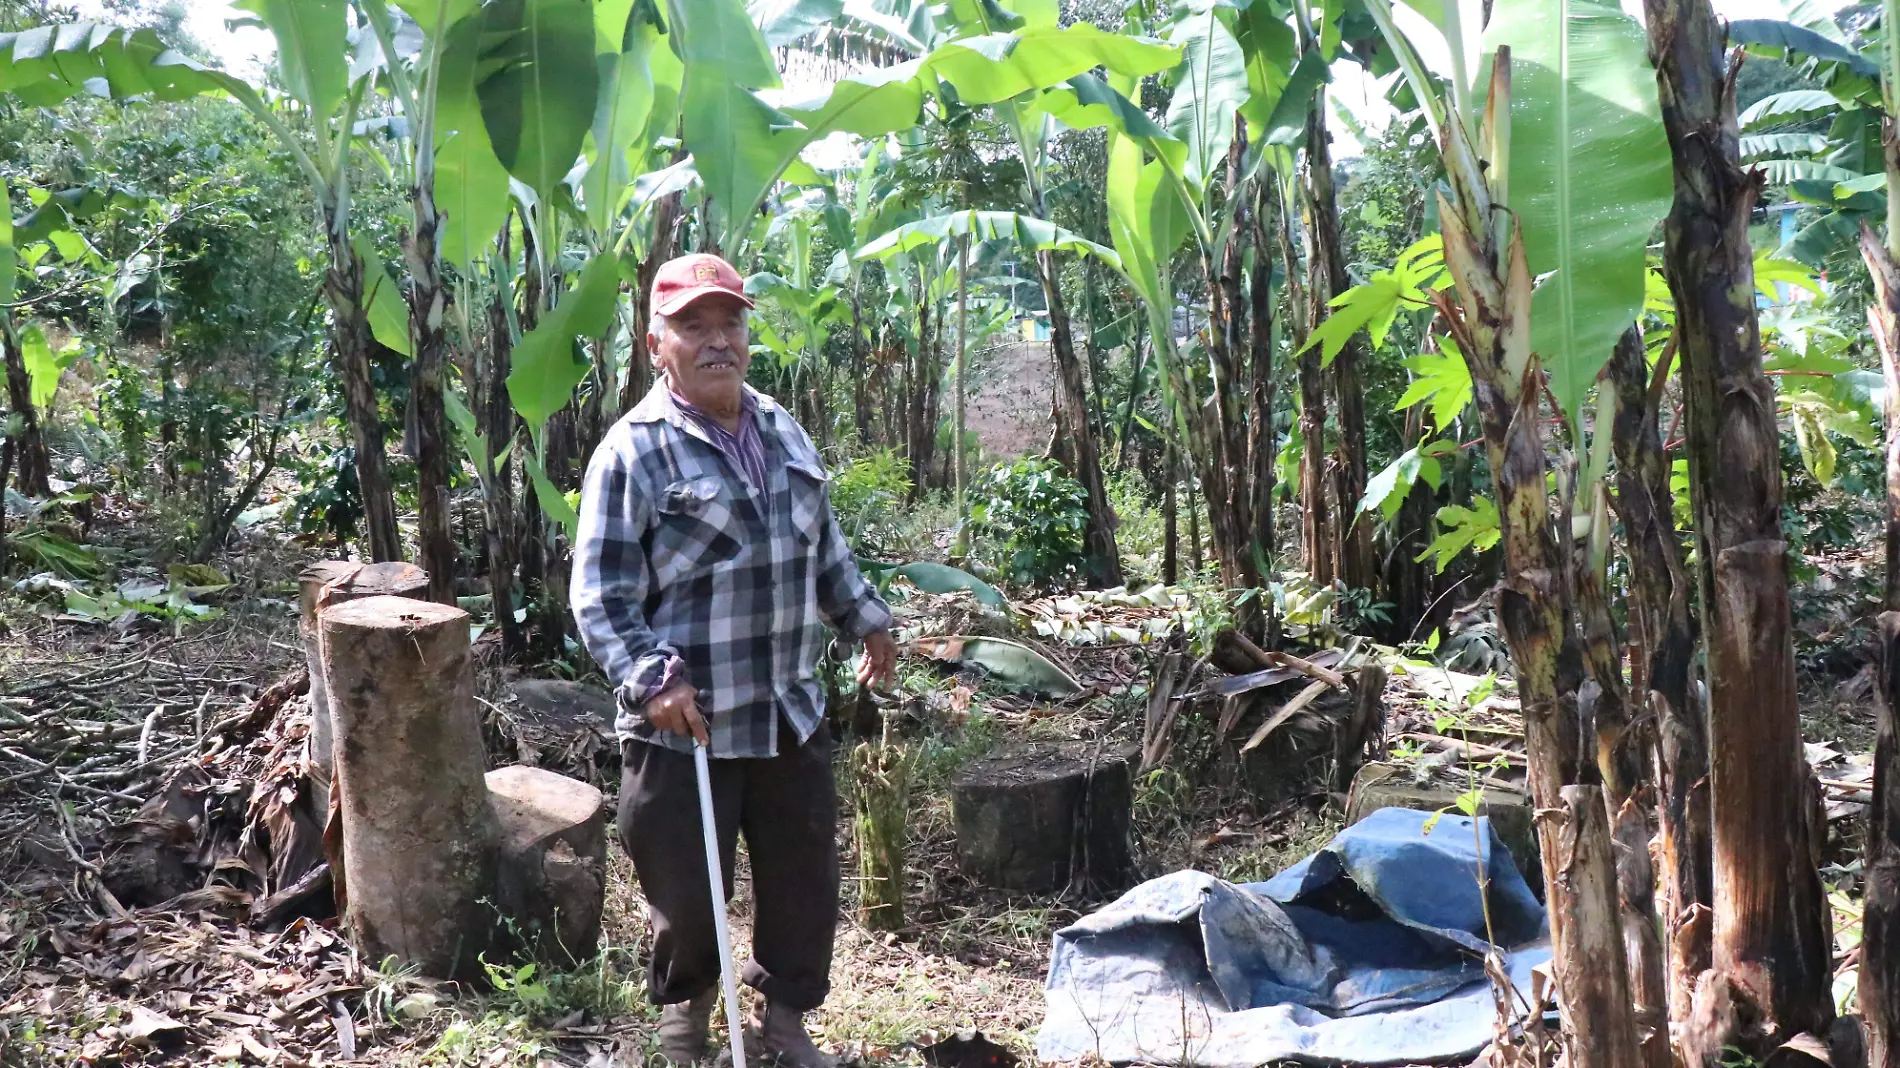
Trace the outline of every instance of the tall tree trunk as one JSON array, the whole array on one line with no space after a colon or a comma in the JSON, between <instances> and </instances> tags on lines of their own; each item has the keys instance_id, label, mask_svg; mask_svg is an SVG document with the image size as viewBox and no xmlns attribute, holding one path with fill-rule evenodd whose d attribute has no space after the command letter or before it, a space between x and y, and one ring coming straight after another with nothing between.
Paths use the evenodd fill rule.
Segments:
<instances>
[{"instance_id":1,"label":"tall tree trunk","mask_svg":"<svg viewBox=\"0 0 1900 1068\"><path fill-rule=\"evenodd\" d=\"M681 192L674 192L660 199L655 208L653 227L654 241L646 256L638 264L632 289L633 319L630 329L630 347L626 374L620 390L619 407L622 415L640 402L653 385L654 367L646 339L651 313L651 286L659 267L672 257L677 246L677 232L681 218Z\"/></svg>"},{"instance_id":2,"label":"tall tree trunk","mask_svg":"<svg viewBox=\"0 0 1900 1068\"><path fill-rule=\"evenodd\" d=\"M1251 238L1250 214L1242 180L1247 144L1244 119L1237 115L1235 133L1227 156L1226 187L1235 199L1233 233L1217 264L1208 249L1202 252L1202 262L1210 297L1209 352L1213 392L1199 412L1201 446L1197 449L1199 473L1204 480L1211 539L1222 583L1229 588L1254 588L1260 584L1252 549L1253 521L1248 509L1252 503L1247 424L1249 394L1242 376L1243 353L1247 353L1247 312L1250 306L1242 292L1244 238Z\"/></svg>"},{"instance_id":3,"label":"tall tree trunk","mask_svg":"<svg viewBox=\"0 0 1900 1068\"><path fill-rule=\"evenodd\" d=\"M20 431L8 437L14 447L20 492L27 497L50 497L50 460L41 430L37 411L31 401L31 385L19 339L10 320L0 320L0 345L4 345L9 408L20 421Z\"/></svg>"},{"instance_id":4,"label":"tall tree trunk","mask_svg":"<svg viewBox=\"0 0 1900 1068\"><path fill-rule=\"evenodd\" d=\"M1122 570L1114 534L1115 519L1106 497L1097 442L1088 415L1088 401L1082 370L1074 349L1070 321L1060 289L1054 252L1046 250L1037 253L1034 261L1049 313L1052 349L1058 373L1056 394L1059 417L1058 433L1066 440L1072 458L1071 473L1084 488L1088 516L1084 534L1090 583L1104 588L1121 584Z\"/></svg>"},{"instance_id":5,"label":"tall tree trunk","mask_svg":"<svg viewBox=\"0 0 1900 1068\"><path fill-rule=\"evenodd\" d=\"M1861 1011L1868 1030L1870 1068L1900 1068L1900 771L1893 762L1900 757L1900 634L1900 266L1894 251L1900 248L1900 127L1888 116L1882 126L1888 199L1888 237L1885 246L1864 223L1859 241L1874 284L1874 298L1867 309L1871 330L1881 355L1885 385L1886 471L1886 587L1876 662L1879 685L1874 780L1864 859L1864 900L1858 990ZM1891 64L1897 54L1889 51L1886 57ZM1889 81L1900 73L1889 70Z\"/></svg>"},{"instance_id":6,"label":"tall tree trunk","mask_svg":"<svg viewBox=\"0 0 1900 1068\"><path fill-rule=\"evenodd\" d=\"M1376 585L1368 524L1357 522L1353 512L1364 495L1367 478L1363 385L1359 368L1362 345L1356 337L1339 350L1330 367L1338 430L1331 471L1334 512L1327 534L1331 540L1337 576L1354 589L1373 589ZM1308 114L1306 137L1306 176L1308 188L1309 285L1310 324L1315 328L1331 313L1330 301L1352 285L1345 266L1330 153L1330 136L1324 121L1325 90L1320 89ZM1308 453L1316 456L1324 447L1309 442Z\"/></svg>"},{"instance_id":7,"label":"tall tree trunk","mask_svg":"<svg viewBox=\"0 0 1900 1068\"><path fill-rule=\"evenodd\" d=\"M968 548L968 514L966 494L965 430L967 422L966 396L968 347L967 340L967 311L969 252L969 237L967 233L958 237L958 279L956 357L954 388L954 422L952 438L955 507L957 516L957 556L966 555Z\"/></svg>"},{"instance_id":8,"label":"tall tree trunk","mask_svg":"<svg viewBox=\"0 0 1900 1068\"><path fill-rule=\"evenodd\" d=\"M429 600L454 606L458 556L451 528L450 484L452 443L449 439L443 391L449 350L446 326L449 298L438 254L442 219L433 200L433 151L421 146L416 153L417 184L411 189L414 229L405 245L405 265L410 274L410 330L414 352L410 386L416 417L419 562L429 576ZM427 122L417 133L419 146L431 145L432 133Z\"/></svg>"},{"instance_id":9,"label":"tall tree trunk","mask_svg":"<svg viewBox=\"0 0 1900 1068\"><path fill-rule=\"evenodd\" d=\"M853 419L860 445L869 445L874 441L871 401L868 350L862 311L862 267L853 274L851 290L851 342Z\"/></svg>"},{"instance_id":10,"label":"tall tree trunk","mask_svg":"<svg viewBox=\"0 0 1900 1068\"><path fill-rule=\"evenodd\" d=\"M1383 567L1386 577L1386 595L1392 606L1392 641L1414 640L1427 632L1424 622L1432 597L1432 572L1422 556L1430 542L1430 524L1436 509L1435 491L1424 479L1415 479L1401 504L1396 523L1388 534L1390 545ZM1404 439L1409 449L1423 442L1426 433L1422 409L1415 405L1405 414Z\"/></svg>"},{"instance_id":11,"label":"tall tree trunk","mask_svg":"<svg viewBox=\"0 0 1900 1068\"><path fill-rule=\"evenodd\" d=\"M512 337L507 303L512 295L503 290L496 293L488 309L488 345L479 353L471 384L476 416L483 430L484 454L481 461L489 473L482 486L485 517L484 534L491 595L505 660L518 660L528 651L525 635L515 615L517 544L514 528L514 450L507 447L515 439L517 422L505 382L511 370ZM508 259L508 223L504 221L499 242L502 259Z\"/></svg>"},{"instance_id":12,"label":"tall tree trunk","mask_svg":"<svg viewBox=\"0 0 1900 1068\"><path fill-rule=\"evenodd\" d=\"M1315 584L1329 586L1336 576L1335 542L1325 467L1325 434L1327 404L1321 345L1299 351L1296 365L1300 398L1299 422L1302 438L1299 496L1302 519L1302 553L1305 567ZM1325 249L1319 245L1309 182L1302 195L1307 261L1306 284L1296 298L1304 301L1296 346L1303 345L1311 329L1325 319L1330 291L1330 276Z\"/></svg>"},{"instance_id":13,"label":"tall tree trunk","mask_svg":"<svg viewBox=\"0 0 1900 1068\"><path fill-rule=\"evenodd\" d=\"M1893 609L1895 579L1889 573L1889 609L1880 616L1878 731L1875 752L1875 769L1864 862L1865 890L1858 986L1859 1004L1869 1035L1869 1068L1900 1068L1900 766L1900 704L1900 610Z\"/></svg>"},{"instance_id":14,"label":"tall tree trunk","mask_svg":"<svg viewBox=\"0 0 1900 1068\"><path fill-rule=\"evenodd\" d=\"M1630 692L1638 710L1649 710L1657 771L1664 936L1667 943L1668 1003L1672 1022L1686 1020L1696 981L1711 963L1709 909L1712 893L1706 725L1689 689L1695 642L1689 612L1690 590L1680 542L1675 530L1668 461L1661 437L1659 419L1662 388L1668 379L1675 349L1673 340L1650 376L1641 344L1627 335L1613 353L1607 375L1618 396L1613 438L1618 483L1618 508L1630 557L1629 636L1632 647Z\"/></svg>"},{"instance_id":15,"label":"tall tree trunk","mask_svg":"<svg viewBox=\"0 0 1900 1068\"><path fill-rule=\"evenodd\" d=\"M1713 880L1713 974L1698 985L1695 1011L1684 1040L1691 1062L1716 1063L1729 1046L1764 1055L1767 1043L1803 1032L1822 1033L1832 1019L1829 919L1812 849L1814 788L1803 762L1795 686L1786 542L1781 527L1782 486L1773 388L1762 372L1748 223L1763 177L1740 168L1733 74L1723 57L1725 30L1705 0L1645 0L1648 33L1658 73L1662 114L1675 165L1675 201L1666 223L1665 271L1677 308L1676 330L1687 412L1688 457L1698 532L1710 696Z\"/></svg>"},{"instance_id":16,"label":"tall tree trunk","mask_svg":"<svg viewBox=\"0 0 1900 1068\"><path fill-rule=\"evenodd\" d=\"M398 561L403 558L393 493L387 472L383 429L372 377L373 340L363 299L363 265L352 244L332 219L325 218L330 260L324 289L332 311L333 352L344 395L347 422L350 430L370 554L374 562Z\"/></svg>"},{"instance_id":17,"label":"tall tree trunk","mask_svg":"<svg viewBox=\"0 0 1900 1068\"><path fill-rule=\"evenodd\" d=\"M1273 405L1272 286L1271 247L1268 221L1274 213L1272 204L1273 182L1264 174L1255 181L1255 203L1249 219L1255 258L1249 281L1251 319L1250 352L1251 357L1247 447L1250 491L1249 512L1254 527L1247 535L1270 568L1275 558L1275 536L1273 512L1276 448Z\"/></svg>"},{"instance_id":18,"label":"tall tree trunk","mask_svg":"<svg viewBox=\"0 0 1900 1068\"><path fill-rule=\"evenodd\" d=\"M1161 566L1163 583L1173 587L1179 580L1179 565L1178 482L1179 482L1177 452L1173 437L1169 436L1164 446L1163 455L1164 488L1163 493L1163 557Z\"/></svg>"}]
</instances>

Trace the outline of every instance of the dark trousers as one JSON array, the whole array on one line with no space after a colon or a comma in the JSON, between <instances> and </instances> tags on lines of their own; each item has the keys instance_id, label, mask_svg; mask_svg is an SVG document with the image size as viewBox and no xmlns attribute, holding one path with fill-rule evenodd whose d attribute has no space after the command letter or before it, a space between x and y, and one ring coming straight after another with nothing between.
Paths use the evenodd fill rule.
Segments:
<instances>
[{"instance_id":1,"label":"dark trousers","mask_svg":"<svg viewBox=\"0 0 1900 1068\"><path fill-rule=\"evenodd\" d=\"M840 889L836 826L838 802L830 763L834 745L823 723L802 747L787 724L780 723L780 754L771 758L710 760L711 786L727 901L732 897L735 849L739 832L744 831L750 861L754 901L752 954L741 977L773 1003L802 1012L817 1008L827 996ZM690 1000L719 983L719 963L693 757L649 743L625 741L618 829L648 904L654 942L648 975L651 1000L662 1005Z\"/></svg>"}]
</instances>

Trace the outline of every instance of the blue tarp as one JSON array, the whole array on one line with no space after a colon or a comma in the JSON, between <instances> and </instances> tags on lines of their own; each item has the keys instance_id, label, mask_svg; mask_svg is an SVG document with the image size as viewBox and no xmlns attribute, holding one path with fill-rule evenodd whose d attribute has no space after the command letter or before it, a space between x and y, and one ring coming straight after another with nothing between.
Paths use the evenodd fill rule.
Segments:
<instances>
[{"instance_id":1,"label":"blue tarp","mask_svg":"<svg viewBox=\"0 0 1900 1068\"><path fill-rule=\"evenodd\" d=\"M1178 872L1141 884L1108 906L1057 933L1047 986L1047 1012L1037 1043L1044 1061L1096 1056L1108 1061L1245 1068L1277 1060L1378 1065L1442 1061L1475 1055L1492 1037L1496 1008L1482 959L1494 937L1514 983L1529 1000L1531 968L1550 958L1543 910L1486 820L1447 814L1428 827L1429 814L1388 807L1346 829L1319 851L1265 883L1233 884L1193 870ZM1480 892L1480 870L1488 879L1488 894Z\"/></svg>"}]
</instances>

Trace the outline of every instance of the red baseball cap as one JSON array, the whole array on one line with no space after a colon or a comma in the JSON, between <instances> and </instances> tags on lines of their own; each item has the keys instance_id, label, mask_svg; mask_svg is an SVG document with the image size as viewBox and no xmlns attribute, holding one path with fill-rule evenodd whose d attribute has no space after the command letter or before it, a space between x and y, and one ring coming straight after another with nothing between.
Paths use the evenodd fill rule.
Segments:
<instances>
[{"instance_id":1,"label":"red baseball cap","mask_svg":"<svg viewBox=\"0 0 1900 1068\"><path fill-rule=\"evenodd\" d=\"M745 295L743 280L734 267L719 256L701 253L677 257L663 264L655 273L651 294L652 312L659 315L673 315L694 301L711 294L718 293L735 297L748 308L754 308L754 302Z\"/></svg>"}]
</instances>

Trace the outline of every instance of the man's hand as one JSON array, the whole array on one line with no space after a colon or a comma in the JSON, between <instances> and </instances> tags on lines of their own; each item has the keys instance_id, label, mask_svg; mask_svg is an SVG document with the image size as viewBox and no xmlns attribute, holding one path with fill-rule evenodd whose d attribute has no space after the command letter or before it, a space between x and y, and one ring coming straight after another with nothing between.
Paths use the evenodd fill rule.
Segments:
<instances>
[{"instance_id":1,"label":"man's hand","mask_svg":"<svg viewBox=\"0 0 1900 1068\"><path fill-rule=\"evenodd\" d=\"M656 728L692 738L702 745L709 744L709 737L705 723L697 708L696 689L684 682L676 682L646 702L644 712L648 722Z\"/></svg>"},{"instance_id":2,"label":"man's hand","mask_svg":"<svg viewBox=\"0 0 1900 1068\"><path fill-rule=\"evenodd\" d=\"M888 630L879 630L866 635L864 639L865 652L860 660L856 674L857 683L861 687L887 687L893 684L895 679L896 645Z\"/></svg>"}]
</instances>

